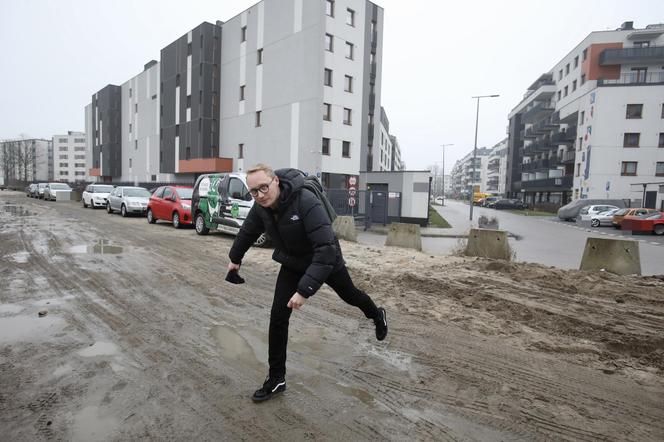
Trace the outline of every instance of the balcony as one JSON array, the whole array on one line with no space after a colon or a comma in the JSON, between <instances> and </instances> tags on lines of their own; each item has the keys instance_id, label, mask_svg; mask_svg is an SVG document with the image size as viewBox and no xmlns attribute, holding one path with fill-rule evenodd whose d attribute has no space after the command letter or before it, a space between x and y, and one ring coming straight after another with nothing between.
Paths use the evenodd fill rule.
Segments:
<instances>
[{"instance_id":1,"label":"balcony","mask_svg":"<svg viewBox=\"0 0 664 442\"><path fill-rule=\"evenodd\" d=\"M489 171L494 171L499 169L500 167L500 161L498 158L497 160L493 160L489 161L487 167Z\"/></svg>"},{"instance_id":2,"label":"balcony","mask_svg":"<svg viewBox=\"0 0 664 442\"><path fill-rule=\"evenodd\" d=\"M531 161L530 163L523 163L521 166L521 172L530 172L540 170L544 170L554 168L560 164L558 156L553 156L549 158Z\"/></svg>"},{"instance_id":3,"label":"balcony","mask_svg":"<svg viewBox=\"0 0 664 442\"><path fill-rule=\"evenodd\" d=\"M600 54L599 63L602 66L617 65L629 63L655 63L664 62L664 46L652 46L650 47L641 47L606 49Z\"/></svg>"},{"instance_id":4,"label":"balcony","mask_svg":"<svg viewBox=\"0 0 664 442\"><path fill-rule=\"evenodd\" d=\"M552 113L555 109L554 105L548 102L536 101L527 106L522 115L522 123L533 123L541 120Z\"/></svg>"},{"instance_id":5,"label":"balcony","mask_svg":"<svg viewBox=\"0 0 664 442\"><path fill-rule=\"evenodd\" d=\"M572 151L564 152L562 158L562 163L565 164L574 163L575 159L575 152L573 149Z\"/></svg>"},{"instance_id":6,"label":"balcony","mask_svg":"<svg viewBox=\"0 0 664 442\"><path fill-rule=\"evenodd\" d=\"M577 135L577 131L576 126L570 128L568 127L566 131L562 131L554 134L551 138L553 144L573 144L575 140Z\"/></svg>"},{"instance_id":7,"label":"balcony","mask_svg":"<svg viewBox=\"0 0 664 442\"><path fill-rule=\"evenodd\" d=\"M573 184L573 175L568 175L566 176L534 180L526 181L521 181L521 188L527 191L558 191L571 189Z\"/></svg>"},{"instance_id":8,"label":"balcony","mask_svg":"<svg viewBox=\"0 0 664 442\"><path fill-rule=\"evenodd\" d=\"M549 151L553 146L550 139L546 137L542 139L530 144L530 145L524 147L524 155L530 155Z\"/></svg>"},{"instance_id":9,"label":"balcony","mask_svg":"<svg viewBox=\"0 0 664 442\"><path fill-rule=\"evenodd\" d=\"M628 86L632 85L636 86L649 85L664 85L664 72L635 72L622 74L616 79L597 79L597 86Z\"/></svg>"}]
</instances>

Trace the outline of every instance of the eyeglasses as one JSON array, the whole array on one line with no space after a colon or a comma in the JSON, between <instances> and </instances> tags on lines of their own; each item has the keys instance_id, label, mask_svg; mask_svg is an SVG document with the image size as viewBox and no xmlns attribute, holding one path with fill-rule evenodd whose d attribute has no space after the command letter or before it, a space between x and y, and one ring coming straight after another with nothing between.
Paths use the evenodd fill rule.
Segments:
<instances>
[{"instance_id":1,"label":"eyeglasses","mask_svg":"<svg viewBox=\"0 0 664 442\"><path fill-rule=\"evenodd\" d=\"M259 193L261 194L265 194L269 191L269 187L274 180L275 176L270 181L269 183L260 185L259 187L252 189L249 190L249 194L250 193L252 197L257 197Z\"/></svg>"}]
</instances>

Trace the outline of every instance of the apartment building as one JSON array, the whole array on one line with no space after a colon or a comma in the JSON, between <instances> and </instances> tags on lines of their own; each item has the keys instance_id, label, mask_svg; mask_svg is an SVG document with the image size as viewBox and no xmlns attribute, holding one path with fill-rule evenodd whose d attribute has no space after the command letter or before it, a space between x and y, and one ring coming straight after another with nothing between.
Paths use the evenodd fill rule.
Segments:
<instances>
[{"instance_id":1,"label":"apartment building","mask_svg":"<svg viewBox=\"0 0 664 442\"><path fill-rule=\"evenodd\" d=\"M383 107L381 105L380 112L380 123L379 127L380 137L377 149L380 154L373 156L373 164L371 168L374 171L385 171L392 170L392 153L393 149L392 142L389 131L389 121L386 113Z\"/></svg>"},{"instance_id":2,"label":"apartment building","mask_svg":"<svg viewBox=\"0 0 664 442\"><path fill-rule=\"evenodd\" d=\"M390 135L390 140L392 145L391 166L391 171L405 171L405 164L402 159L400 146L397 137L393 135Z\"/></svg>"},{"instance_id":3,"label":"apartment building","mask_svg":"<svg viewBox=\"0 0 664 442\"><path fill-rule=\"evenodd\" d=\"M509 114L509 124L507 192L530 203L551 203L562 204L577 198L600 198L623 199L634 206L662 207L664 196L658 183L664 183L664 24L651 25L636 30L631 22L625 22L618 30L592 32L549 71L538 78L528 89L523 100Z\"/></svg>"},{"instance_id":4,"label":"apartment building","mask_svg":"<svg viewBox=\"0 0 664 442\"><path fill-rule=\"evenodd\" d=\"M53 166L52 162L53 150L53 141L44 139L32 138L19 139L0 141L0 184L7 185L18 183L41 181L53 181Z\"/></svg>"},{"instance_id":5,"label":"apartment building","mask_svg":"<svg viewBox=\"0 0 664 442\"><path fill-rule=\"evenodd\" d=\"M489 173L489 158L492 152L491 148L481 147L483 148L477 148L476 157L472 149L466 156L456 162L450 174L451 189L451 193L454 197L467 198L470 193L471 188L475 189L480 192L487 192Z\"/></svg>"},{"instance_id":6,"label":"apartment building","mask_svg":"<svg viewBox=\"0 0 664 442\"><path fill-rule=\"evenodd\" d=\"M261 161L278 167L295 167L320 177L327 187L345 187L349 175L358 175L360 170L389 170L392 166L392 149L388 131L383 134L386 143L381 144L380 88L381 82L383 9L366 0L264 0L224 22L202 23L161 50L160 60L148 63L142 73L120 86L109 85L94 94L86 112L91 175L108 182L191 182L201 173L244 169Z\"/></svg>"},{"instance_id":7,"label":"apartment building","mask_svg":"<svg viewBox=\"0 0 664 442\"><path fill-rule=\"evenodd\" d=\"M497 195L505 195L505 187L507 171L507 150L508 140L506 137L505 139L493 146L487 160L487 176L485 192Z\"/></svg>"},{"instance_id":8,"label":"apartment building","mask_svg":"<svg viewBox=\"0 0 664 442\"><path fill-rule=\"evenodd\" d=\"M87 180L86 159L86 138L85 133L81 132L68 131L67 134L52 136L53 156L53 179L56 181L74 182Z\"/></svg>"}]
</instances>

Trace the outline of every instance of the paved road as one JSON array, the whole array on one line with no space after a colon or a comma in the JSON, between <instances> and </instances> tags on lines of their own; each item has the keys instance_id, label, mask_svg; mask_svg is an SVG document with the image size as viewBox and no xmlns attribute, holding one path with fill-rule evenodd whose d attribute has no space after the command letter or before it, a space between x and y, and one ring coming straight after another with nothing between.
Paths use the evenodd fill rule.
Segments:
<instances>
[{"instance_id":1,"label":"paved road","mask_svg":"<svg viewBox=\"0 0 664 442\"><path fill-rule=\"evenodd\" d=\"M570 223L561 221L554 217L529 217L492 209L474 207L472 226L476 227L478 217L484 215L498 218L499 228L508 231L517 238L510 238L510 244L516 252L517 261L533 262L565 269L579 269L587 237L613 237L639 241L643 275L664 274L664 238L651 235L632 236L630 232L619 231L609 227L591 228L587 222ZM448 200L445 206L433 206L453 226L448 232L452 234L461 234L467 232L471 226L469 219L469 206L461 202ZM459 240L455 238L433 238L427 237L422 239L424 252L435 254L449 254L458 246ZM361 243L383 245L385 236L362 233L359 238Z\"/></svg>"}]
</instances>

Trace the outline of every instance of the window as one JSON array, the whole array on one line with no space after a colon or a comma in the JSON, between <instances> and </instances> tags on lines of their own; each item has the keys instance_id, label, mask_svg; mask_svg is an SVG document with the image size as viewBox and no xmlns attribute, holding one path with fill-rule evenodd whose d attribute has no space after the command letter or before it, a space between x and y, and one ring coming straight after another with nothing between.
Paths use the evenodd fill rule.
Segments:
<instances>
[{"instance_id":1,"label":"window","mask_svg":"<svg viewBox=\"0 0 664 442\"><path fill-rule=\"evenodd\" d=\"M238 159L243 159L244 157L244 144L242 143L241 142L238 146Z\"/></svg>"},{"instance_id":2,"label":"window","mask_svg":"<svg viewBox=\"0 0 664 442\"><path fill-rule=\"evenodd\" d=\"M348 75L345 75L345 79L344 90L347 92L352 93L353 91L353 77Z\"/></svg>"},{"instance_id":3,"label":"window","mask_svg":"<svg viewBox=\"0 0 664 442\"><path fill-rule=\"evenodd\" d=\"M325 50L328 51L333 52L333 36L330 34L325 34Z\"/></svg>"},{"instance_id":4,"label":"window","mask_svg":"<svg viewBox=\"0 0 664 442\"><path fill-rule=\"evenodd\" d=\"M664 147L664 132L660 132L659 134L658 147L660 148Z\"/></svg>"},{"instance_id":5,"label":"window","mask_svg":"<svg viewBox=\"0 0 664 442\"><path fill-rule=\"evenodd\" d=\"M76 146L74 150L78 152L83 151L85 151L85 147L81 146Z\"/></svg>"},{"instance_id":6,"label":"window","mask_svg":"<svg viewBox=\"0 0 664 442\"><path fill-rule=\"evenodd\" d=\"M576 56L574 59L574 68L577 68L579 63L579 56Z\"/></svg>"},{"instance_id":7,"label":"window","mask_svg":"<svg viewBox=\"0 0 664 442\"><path fill-rule=\"evenodd\" d=\"M85 143L85 138L75 138L74 141L76 143Z\"/></svg>"},{"instance_id":8,"label":"window","mask_svg":"<svg viewBox=\"0 0 664 442\"><path fill-rule=\"evenodd\" d=\"M344 115L343 119L343 123L346 125L352 125L352 113L351 109L347 108L344 108L343 115Z\"/></svg>"},{"instance_id":9,"label":"window","mask_svg":"<svg viewBox=\"0 0 664 442\"><path fill-rule=\"evenodd\" d=\"M346 24L350 26L354 26L355 16L355 11L349 8L347 8L346 20Z\"/></svg>"},{"instance_id":10,"label":"window","mask_svg":"<svg viewBox=\"0 0 664 442\"><path fill-rule=\"evenodd\" d=\"M245 26L244 25L241 29L241 42L245 42L246 40L246 35L247 27Z\"/></svg>"},{"instance_id":11,"label":"window","mask_svg":"<svg viewBox=\"0 0 664 442\"><path fill-rule=\"evenodd\" d=\"M570 63L566 64L565 71L565 75L568 75L570 71L570 64L568 64Z\"/></svg>"},{"instance_id":12,"label":"window","mask_svg":"<svg viewBox=\"0 0 664 442\"><path fill-rule=\"evenodd\" d=\"M662 104L661 118L664 119L664 104Z\"/></svg>"},{"instance_id":13,"label":"window","mask_svg":"<svg viewBox=\"0 0 664 442\"><path fill-rule=\"evenodd\" d=\"M635 176L637 171L637 162L622 162L621 171L621 175L624 176Z\"/></svg>"},{"instance_id":14,"label":"window","mask_svg":"<svg viewBox=\"0 0 664 442\"><path fill-rule=\"evenodd\" d=\"M558 102L561 98L561 92L559 89L557 92L557 96Z\"/></svg>"},{"instance_id":15,"label":"window","mask_svg":"<svg viewBox=\"0 0 664 442\"><path fill-rule=\"evenodd\" d=\"M348 141L343 141L342 144L342 156L345 158L350 158L350 142Z\"/></svg>"},{"instance_id":16,"label":"window","mask_svg":"<svg viewBox=\"0 0 664 442\"><path fill-rule=\"evenodd\" d=\"M632 81L632 82L641 83L646 82L647 72L647 68L645 67L637 67L635 68L631 68L632 74L631 73Z\"/></svg>"},{"instance_id":17,"label":"window","mask_svg":"<svg viewBox=\"0 0 664 442\"><path fill-rule=\"evenodd\" d=\"M135 113L138 113L138 103L135 103Z\"/></svg>"},{"instance_id":18,"label":"window","mask_svg":"<svg viewBox=\"0 0 664 442\"><path fill-rule=\"evenodd\" d=\"M191 158L191 147L187 146L189 147L186 147L185 155L185 159L188 160L192 159Z\"/></svg>"},{"instance_id":19,"label":"window","mask_svg":"<svg viewBox=\"0 0 664 442\"><path fill-rule=\"evenodd\" d=\"M624 133L624 142L623 147L639 147L639 145L640 133Z\"/></svg>"},{"instance_id":20,"label":"window","mask_svg":"<svg viewBox=\"0 0 664 442\"><path fill-rule=\"evenodd\" d=\"M577 88L577 80L574 80L572 84L572 91L575 91Z\"/></svg>"},{"instance_id":21,"label":"window","mask_svg":"<svg viewBox=\"0 0 664 442\"><path fill-rule=\"evenodd\" d=\"M62 151L60 152L64 151L66 152L68 148L67 146L61 146L59 147L59 151Z\"/></svg>"},{"instance_id":22,"label":"window","mask_svg":"<svg viewBox=\"0 0 664 442\"><path fill-rule=\"evenodd\" d=\"M587 48L583 50L582 56L582 60L585 61L587 58L587 53L588 49Z\"/></svg>"},{"instance_id":23,"label":"window","mask_svg":"<svg viewBox=\"0 0 664 442\"><path fill-rule=\"evenodd\" d=\"M561 80L563 76L563 71L561 68L559 71L558 79Z\"/></svg>"},{"instance_id":24,"label":"window","mask_svg":"<svg viewBox=\"0 0 664 442\"><path fill-rule=\"evenodd\" d=\"M66 163L59 163L59 167L68 167L68 163L64 162Z\"/></svg>"},{"instance_id":25,"label":"window","mask_svg":"<svg viewBox=\"0 0 664 442\"><path fill-rule=\"evenodd\" d=\"M626 109L626 119L640 119L642 118L642 114L643 104L627 104Z\"/></svg>"},{"instance_id":26,"label":"window","mask_svg":"<svg viewBox=\"0 0 664 442\"><path fill-rule=\"evenodd\" d=\"M191 95L188 95L187 98L187 106L185 107L190 108L191 108Z\"/></svg>"},{"instance_id":27,"label":"window","mask_svg":"<svg viewBox=\"0 0 664 442\"><path fill-rule=\"evenodd\" d=\"M192 43L188 43L187 50L187 55L192 55Z\"/></svg>"},{"instance_id":28,"label":"window","mask_svg":"<svg viewBox=\"0 0 664 442\"><path fill-rule=\"evenodd\" d=\"M256 127L260 127L261 125L261 111L257 111L256 114L256 120L255 125Z\"/></svg>"},{"instance_id":29,"label":"window","mask_svg":"<svg viewBox=\"0 0 664 442\"><path fill-rule=\"evenodd\" d=\"M179 126L180 128L179 124L176 124L175 127L175 137L179 137Z\"/></svg>"},{"instance_id":30,"label":"window","mask_svg":"<svg viewBox=\"0 0 664 442\"><path fill-rule=\"evenodd\" d=\"M132 88L129 88L129 97L132 97Z\"/></svg>"},{"instance_id":31,"label":"window","mask_svg":"<svg viewBox=\"0 0 664 442\"><path fill-rule=\"evenodd\" d=\"M567 97L568 95L568 86L565 86L564 89L564 97Z\"/></svg>"},{"instance_id":32,"label":"window","mask_svg":"<svg viewBox=\"0 0 664 442\"><path fill-rule=\"evenodd\" d=\"M329 17L334 17L334 0L327 0L326 3L326 15L331 16Z\"/></svg>"},{"instance_id":33,"label":"window","mask_svg":"<svg viewBox=\"0 0 664 442\"><path fill-rule=\"evenodd\" d=\"M68 155L59 155L59 159L62 160L66 160L68 159Z\"/></svg>"},{"instance_id":34,"label":"window","mask_svg":"<svg viewBox=\"0 0 664 442\"><path fill-rule=\"evenodd\" d=\"M135 150L139 149L138 148L138 140L135 140Z\"/></svg>"},{"instance_id":35,"label":"window","mask_svg":"<svg viewBox=\"0 0 664 442\"><path fill-rule=\"evenodd\" d=\"M582 111L580 114L580 120L579 124L582 125L584 124L585 120L585 111Z\"/></svg>"},{"instance_id":36,"label":"window","mask_svg":"<svg viewBox=\"0 0 664 442\"><path fill-rule=\"evenodd\" d=\"M131 169L132 165L132 158L129 158L129 166Z\"/></svg>"},{"instance_id":37,"label":"window","mask_svg":"<svg viewBox=\"0 0 664 442\"><path fill-rule=\"evenodd\" d=\"M664 176L664 162L657 162L656 165L656 171L655 175L658 176Z\"/></svg>"},{"instance_id":38,"label":"window","mask_svg":"<svg viewBox=\"0 0 664 442\"><path fill-rule=\"evenodd\" d=\"M263 62L263 50L262 48L257 50L257 65L261 65Z\"/></svg>"},{"instance_id":39,"label":"window","mask_svg":"<svg viewBox=\"0 0 664 442\"><path fill-rule=\"evenodd\" d=\"M323 119L327 121L331 121L331 104L327 103L324 103L323 106Z\"/></svg>"},{"instance_id":40,"label":"window","mask_svg":"<svg viewBox=\"0 0 664 442\"><path fill-rule=\"evenodd\" d=\"M580 176L580 173L581 163L577 163L576 166L575 176L578 177Z\"/></svg>"},{"instance_id":41,"label":"window","mask_svg":"<svg viewBox=\"0 0 664 442\"><path fill-rule=\"evenodd\" d=\"M85 159L85 155L75 155L74 158L76 160L83 160Z\"/></svg>"},{"instance_id":42,"label":"window","mask_svg":"<svg viewBox=\"0 0 664 442\"><path fill-rule=\"evenodd\" d=\"M60 171L60 176L68 176L69 174L69 172L67 171Z\"/></svg>"},{"instance_id":43,"label":"window","mask_svg":"<svg viewBox=\"0 0 664 442\"><path fill-rule=\"evenodd\" d=\"M584 85L586 81L586 74L582 74L581 77L581 85Z\"/></svg>"},{"instance_id":44,"label":"window","mask_svg":"<svg viewBox=\"0 0 664 442\"><path fill-rule=\"evenodd\" d=\"M324 85L326 86L330 86L330 88L333 84L332 77L332 70L327 68L325 68L324 73Z\"/></svg>"},{"instance_id":45,"label":"window","mask_svg":"<svg viewBox=\"0 0 664 442\"><path fill-rule=\"evenodd\" d=\"M85 172L83 171L75 171L75 175L78 176L84 176L85 174Z\"/></svg>"},{"instance_id":46,"label":"window","mask_svg":"<svg viewBox=\"0 0 664 442\"><path fill-rule=\"evenodd\" d=\"M582 150L583 141L583 137L579 137L578 140L578 146L577 150L580 151Z\"/></svg>"},{"instance_id":47,"label":"window","mask_svg":"<svg viewBox=\"0 0 664 442\"><path fill-rule=\"evenodd\" d=\"M177 74L176 77L176 87L179 87L180 85L180 74Z\"/></svg>"},{"instance_id":48,"label":"window","mask_svg":"<svg viewBox=\"0 0 664 442\"><path fill-rule=\"evenodd\" d=\"M59 141L59 143L67 143L68 141L68 139L66 138L60 138Z\"/></svg>"},{"instance_id":49,"label":"window","mask_svg":"<svg viewBox=\"0 0 664 442\"><path fill-rule=\"evenodd\" d=\"M650 47L650 41L637 41L635 42L634 43L634 47L641 48L645 48Z\"/></svg>"},{"instance_id":50,"label":"window","mask_svg":"<svg viewBox=\"0 0 664 442\"><path fill-rule=\"evenodd\" d=\"M240 86L239 100L241 101L245 100L245 85L241 85L243 86Z\"/></svg>"},{"instance_id":51,"label":"window","mask_svg":"<svg viewBox=\"0 0 664 442\"><path fill-rule=\"evenodd\" d=\"M346 42L346 51L345 55L347 59L353 59L353 52L354 46L352 43L348 42Z\"/></svg>"},{"instance_id":52,"label":"window","mask_svg":"<svg viewBox=\"0 0 664 442\"><path fill-rule=\"evenodd\" d=\"M132 125L130 122L129 127L129 133L132 133Z\"/></svg>"},{"instance_id":53,"label":"window","mask_svg":"<svg viewBox=\"0 0 664 442\"><path fill-rule=\"evenodd\" d=\"M322 154L325 155L330 155L330 139L328 138L322 138Z\"/></svg>"}]
</instances>

